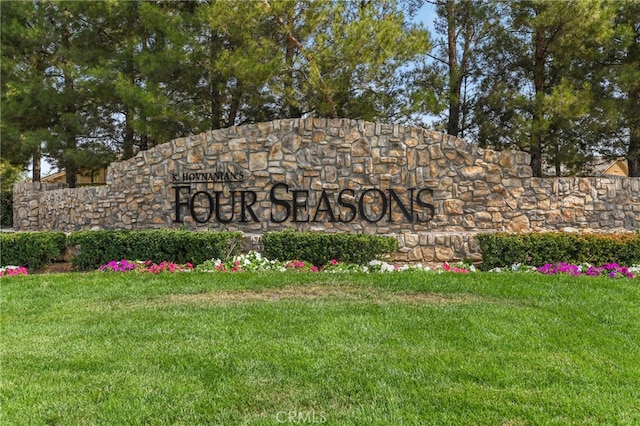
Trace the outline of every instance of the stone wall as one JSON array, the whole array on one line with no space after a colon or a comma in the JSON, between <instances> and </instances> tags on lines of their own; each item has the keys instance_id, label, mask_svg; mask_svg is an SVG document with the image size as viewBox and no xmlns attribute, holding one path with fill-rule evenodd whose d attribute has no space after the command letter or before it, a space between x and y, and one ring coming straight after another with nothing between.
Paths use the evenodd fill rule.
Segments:
<instances>
[{"instance_id":1,"label":"stone wall","mask_svg":"<svg viewBox=\"0 0 640 426\"><path fill-rule=\"evenodd\" d=\"M182 228L198 230L240 230L247 236L247 248L255 248L261 233L289 228L332 232L336 231L395 235L401 244L396 260L430 262L480 258L473 236L479 232L502 231L516 232L561 230L575 232L623 232L640 228L640 178L532 178L529 155L522 152L499 152L482 149L453 137L424 129L343 119L290 119L217 130L170 142L140 153L130 160L112 164L107 172L107 186L72 189L35 183L20 183L14 187L14 227L18 230L61 230Z\"/></svg>"}]
</instances>

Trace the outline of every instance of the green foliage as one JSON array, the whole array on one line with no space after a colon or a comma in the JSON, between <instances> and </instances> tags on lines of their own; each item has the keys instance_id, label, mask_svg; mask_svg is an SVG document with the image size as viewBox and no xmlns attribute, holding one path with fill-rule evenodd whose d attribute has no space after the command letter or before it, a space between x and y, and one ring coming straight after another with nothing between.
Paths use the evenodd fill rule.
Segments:
<instances>
[{"instance_id":1,"label":"green foliage","mask_svg":"<svg viewBox=\"0 0 640 426\"><path fill-rule=\"evenodd\" d=\"M13 165L3 159L0 162L0 226L12 227L13 221L13 191L12 193L13 184L20 180L21 168Z\"/></svg>"},{"instance_id":2,"label":"green foliage","mask_svg":"<svg viewBox=\"0 0 640 426\"><path fill-rule=\"evenodd\" d=\"M71 181L77 170L98 168L118 155L126 160L138 152L179 137L227 126L301 116L344 117L386 121L403 121L412 115L425 113L407 92L414 86L405 82L408 65L424 58L429 49L429 33L410 19L419 8L419 1L371 0L366 2L300 1L273 0L254 2L219 0L210 2L2 2L2 121L0 125L3 156L9 155L13 164L27 165L31 158L47 157L55 165L66 170Z\"/></svg>"},{"instance_id":3,"label":"green foliage","mask_svg":"<svg viewBox=\"0 0 640 426\"><path fill-rule=\"evenodd\" d=\"M110 261L123 259L134 260L149 260L155 263L167 261L183 264L188 262L197 265L211 258L218 258L225 259L238 253L242 242L242 234L237 232L196 232L176 230L150 230L140 231L104 230L102 231L82 231L73 233L69 237L69 246L80 246L80 253L71 259L73 267L82 270L93 270Z\"/></svg>"},{"instance_id":4,"label":"green foliage","mask_svg":"<svg viewBox=\"0 0 640 426\"><path fill-rule=\"evenodd\" d=\"M614 262L628 266L640 263L640 234L613 235L596 234L538 233L517 234L497 233L478 234L476 238L480 245L483 258L483 269L508 266L520 263L532 266L540 266L548 263L561 262L578 264L587 263L598 265Z\"/></svg>"},{"instance_id":5,"label":"green foliage","mask_svg":"<svg viewBox=\"0 0 640 426\"><path fill-rule=\"evenodd\" d=\"M397 251L398 243L395 238L386 236L342 233L331 233L299 232L288 230L287 231L266 233L261 238L264 248L264 256L270 259L287 260L294 259L309 262L317 266L327 265L333 259L348 263L365 264L384 255Z\"/></svg>"},{"instance_id":6,"label":"green foliage","mask_svg":"<svg viewBox=\"0 0 640 426\"><path fill-rule=\"evenodd\" d=\"M434 29L437 36L433 53L435 60L420 71L424 74L423 80L418 82L426 93L434 89L445 95L440 97L440 101L448 104L446 114L441 114L441 120L435 124L435 128L441 128L451 135L464 137L469 125L470 111L475 95L474 90L479 73L470 72L477 67L476 61L481 57L478 47L491 31L492 17L496 15L495 3L466 0L439 0L433 2L436 15L434 22Z\"/></svg>"},{"instance_id":7,"label":"green foliage","mask_svg":"<svg viewBox=\"0 0 640 426\"><path fill-rule=\"evenodd\" d=\"M603 125L609 118L601 115L608 107L596 90L601 86L611 86L608 78L602 78L600 73L603 68L612 68L603 56L603 48L612 38L615 6L612 2L575 0L563 2L535 1L497 2L498 8L487 38L483 42L482 58L476 71L480 74L478 96L475 102L475 120L479 143L497 149L514 148L529 152L534 176L540 176L546 171L561 175L584 166L605 138Z\"/></svg>"},{"instance_id":8,"label":"green foliage","mask_svg":"<svg viewBox=\"0 0 640 426\"><path fill-rule=\"evenodd\" d=\"M41 269L48 263L63 253L66 247L66 236L64 232L26 232L24 233L4 233L0 234L0 266L5 266L9 265L18 266L23 266L29 269Z\"/></svg>"}]
</instances>

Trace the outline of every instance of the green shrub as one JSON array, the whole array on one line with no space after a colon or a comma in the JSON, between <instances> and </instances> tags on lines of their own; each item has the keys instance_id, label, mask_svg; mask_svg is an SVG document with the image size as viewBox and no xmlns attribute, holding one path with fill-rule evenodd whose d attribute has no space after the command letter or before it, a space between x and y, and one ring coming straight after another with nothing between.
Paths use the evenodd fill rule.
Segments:
<instances>
[{"instance_id":1,"label":"green shrub","mask_svg":"<svg viewBox=\"0 0 640 426\"><path fill-rule=\"evenodd\" d=\"M11 228L13 225L13 194L0 194L0 227L4 227Z\"/></svg>"},{"instance_id":2,"label":"green shrub","mask_svg":"<svg viewBox=\"0 0 640 426\"><path fill-rule=\"evenodd\" d=\"M14 265L15 266L24 266L30 269L41 269L63 253L66 247L66 236L64 232L18 232L16 233L4 233L0 234L0 266Z\"/></svg>"},{"instance_id":3,"label":"green shrub","mask_svg":"<svg viewBox=\"0 0 640 426\"><path fill-rule=\"evenodd\" d=\"M134 260L150 260L156 263L164 261L169 261L182 264L188 262L197 265L211 258L218 258L225 259L238 253L242 242L242 234L238 232L197 232L177 230L154 230L128 231L104 230L102 231L82 231L73 233L69 237L70 246L80 246L80 252L72 260L72 266L77 269L84 270L92 270L110 261L123 259Z\"/></svg>"},{"instance_id":4,"label":"green shrub","mask_svg":"<svg viewBox=\"0 0 640 426\"><path fill-rule=\"evenodd\" d=\"M13 227L13 185L21 179L22 167L10 164L9 162L3 159L0 159L0 227Z\"/></svg>"},{"instance_id":5,"label":"green shrub","mask_svg":"<svg viewBox=\"0 0 640 426\"><path fill-rule=\"evenodd\" d=\"M614 234L533 233L521 234L495 233L478 234L476 238L479 243L482 254L484 269L509 266L516 263L539 266L549 263L564 262L576 264L587 263L598 265L615 262L628 266L640 263L640 233L618 235Z\"/></svg>"},{"instance_id":6,"label":"green shrub","mask_svg":"<svg viewBox=\"0 0 640 426\"><path fill-rule=\"evenodd\" d=\"M272 232L264 234L261 240L264 247L264 256L270 259L287 260L295 259L312 263L313 265L320 266L327 264L333 259L349 263L360 264L365 264L383 255L398 251L398 242L394 237L373 235L337 233L298 232L290 230L278 232Z\"/></svg>"}]
</instances>

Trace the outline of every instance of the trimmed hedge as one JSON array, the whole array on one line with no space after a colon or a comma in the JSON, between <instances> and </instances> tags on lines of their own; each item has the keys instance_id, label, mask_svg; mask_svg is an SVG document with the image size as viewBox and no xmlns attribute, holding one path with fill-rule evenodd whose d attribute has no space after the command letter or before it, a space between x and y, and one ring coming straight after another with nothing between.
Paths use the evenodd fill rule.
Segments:
<instances>
[{"instance_id":1,"label":"trimmed hedge","mask_svg":"<svg viewBox=\"0 0 640 426\"><path fill-rule=\"evenodd\" d=\"M155 263L159 263L166 260L180 264L189 262L196 265L213 258L225 259L230 256L238 255L242 242L242 232L199 232L176 230L145 230L135 231L113 230L102 230L100 231L83 231L72 233L69 237L69 243L70 247L80 245L80 253L71 259L73 268L83 270L93 270L110 261L123 259L134 260L149 260Z\"/></svg>"},{"instance_id":2,"label":"trimmed hedge","mask_svg":"<svg viewBox=\"0 0 640 426\"><path fill-rule=\"evenodd\" d=\"M490 269L496 267L504 267L519 263L535 266L540 266L548 263L563 262L576 264L587 263L598 265L615 262L622 265L628 266L640 264L640 232L626 234L580 234L558 233L534 233L520 234L494 233L480 234L476 236L481 248L484 269Z\"/></svg>"},{"instance_id":3,"label":"trimmed hedge","mask_svg":"<svg viewBox=\"0 0 640 426\"><path fill-rule=\"evenodd\" d=\"M0 266L22 266L32 269L38 270L43 268L66 250L66 236L64 232L17 232L15 233L4 233L0 234Z\"/></svg>"},{"instance_id":4,"label":"trimmed hedge","mask_svg":"<svg viewBox=\"0 0 640 426\"><path fill-rule=\"evenodd\" d=\"M317 266L325 265L333 259L345 262L363 265L381 256L394 252L398 250L398 242L394 237L373 235L338 233L298 232L291 230L277 232L270 232L263 235L261 239L264 249L264 256L270 259L287 260L294 259L307 262Z\"/></svg>"}]
</instances>

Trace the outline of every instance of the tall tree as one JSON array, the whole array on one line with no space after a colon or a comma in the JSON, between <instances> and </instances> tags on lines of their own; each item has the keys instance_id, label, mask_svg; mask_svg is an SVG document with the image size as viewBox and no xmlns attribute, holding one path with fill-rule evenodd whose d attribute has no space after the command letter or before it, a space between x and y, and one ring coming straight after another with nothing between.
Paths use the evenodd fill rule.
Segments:
<instances>
[{"instance_id":1,"label":"tall tree","mask_svg":"<svg viewBox=\"0 0 640 426\"><path fill-rule=\"evenodd\" d=\"M286 97L288 103L295 102L297 110L305 114L327 117L349 117L370 120L398 120L411 114L416 109L403 79L403 68L425 56L431 46L427 30L410 23L410 17L417 11L418 2L377 1L372 0L364 2L299 2L295 8L297 20L293 20L285 2L264 2L271 17L277 24L286 53L283 67L286 71L286 79L278 81L281 86L272 86L275 92L288 93L292 91L298 95Z\"/></svg>"},{"instance_id":2,"label":"tall tree","mask_svg":"<svg viewBox=\"0 0 640 426\"><path fill-rule=\"evenodd\" d=\"M48 129L49 135L46 141L46 151L53 163L66 172L67 185L72 188L76 186L78 174L83 170L94 170L107 164L111 158L109 147L105 145L97 133L95 112L100 106L93 82L89 76L91 61L96 57L95 52L100 41L86 15L85 10L81 3L61 1L41 3L48 23L45 28L49 37L47 46L48 60L45 82L54 92L50 102L55 106L57 113L54 124Z\"/></svg>"},{"instance_id":3,"label":"tall tree","mask_svg":"<svg viewBox=\"0 0 640 426\"><path fill-rule=\"evenodd\" d=\"M617 8L615 23L616 34L612 41L608 65L606 69L607 73L603 81L610 84L602 84L608 91L609 98L615 101L623 130L627 140L623 149L628 162L629 176L640 177L640 3L629 0L616 4Z\"/></svg>"},{"instance_id":4,"label":"tall tree","mask_svg":"<svg viewBox=\"0 0 640 426\"><path fill-rule=\"evenodd\" d=\"M424 58L430 44L427 30L409 22L421 2L417 0L322 1L311 0L242 2L222 0L195 2L133 1L125 2L110 0L102 2L78 2L58 1L2 3L3 25L2 53L3 147L8 154L14 148L14 163L37 162L39 150L61 168L66 169L70 187L75 185L75 177L80 168L91 168L111 158L114 149L125 159L139 151L177 137L215 128L253 122L300 116L346 117L395 122L410 120L426 102L417 96L410 79L411 64Z\"/></svg>"},{"instance_id":5,"label":"tall tree","mask_svg":"<svg viewBox=\"0 0 640 426\"><path fill-rule=\"evenodd\" d=\"M84 21L78 11L79 3L54 2L2 3L2 12L10 16L11 25L1 27L8 29L3 35L3 64L8 72L3 74L3 144L17 146L16 152L28 153L33 159L33 181L40 180L40 156L45 154L54 164L67 170L67 182L71 188L75 186L77 173L82 168L98 167L108 161L103 144L94 142L90 106L97 103L87 84L87 69L85 59L89 53L91 40Z\"/></svg>"},{"instance_id":6,"label":"tall tree","mask_svg":"<svg viewBox=\"0 0 640 426\"><path fill-rule=\"evenodd\" d=\"M194 34L184 22L191 11L192 3L139 1L111 2L97 2L82 6L83 16L96 42L92 50L93 54L88 63L87 77L101 106L101 111L94 111L103 133L120 149L122 159L130 158L139 151L188 133L190 121L180 106L185 101L179 98L178 83L188 71L184 63L186 56L182 49L189 45L184 41Z\"/></svg>"},{"instance_id":7,"label":"tall tree","mask_svg":"<svg viewBox=\"0 0 640 426\"><path fill-rule=\"evenodd\" d=\"M424 72L431 73L437 73L441 75L440 81L444 83L443 94L448 105L444 128L449 135L464 137L470 118L469 114L473 89L476 85L474 73L477 47L487 35L490 27L488 18L494 15L493 3L467 0L432 0L437 16L434 27L436 31L442 37L436 38L436 48L431 56L434 61Z\"/></svg>"},{"instance_id":8,"label":"tall tree","mask_svg":"<svg viewBox=\"0 0 640 426\"><path fill-rule=\"evenodd\" d=\"M537 0L497 3L501 12L492 24L491 38L484 46L482 66L485 70L480 85L480 96L474 112L480 144L501 148L514 146L531 153L531 165L535 176L543 175L543 162L553 165L558 175L562 170L563 162L577 169L588 160L590 152L579 129L589 117L589 111L593 106L592 88L588 83L588 73L593 71L593 59L612 36L613 10L609 3L597 0L589 1L574 0L565 2L549 2Z\"/></svg>"},{"instance_id":9,"label":"tall tree","mask_svg":"<svg viewBox=\"0 0 640 426\"><path fill-rule=\"evenodd\" d=\"M2 118L0 122L0 139L2 158L11 164L26 169L31 162L32 168L32 181L40 181L42 148L47 131L55 120L56 111L51 102L52 90L45 82L47 68L49 63L46 42L41 42L46 36L43 30L45 23L44 9L35 3L25 2L1 2L0 6L1 20L1 42L2 60L0 65L2 74L1 85Z\"/></svg>"}]
</instances>

